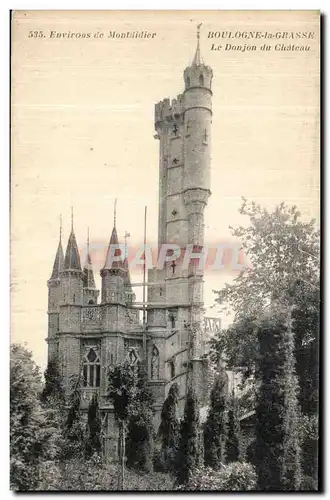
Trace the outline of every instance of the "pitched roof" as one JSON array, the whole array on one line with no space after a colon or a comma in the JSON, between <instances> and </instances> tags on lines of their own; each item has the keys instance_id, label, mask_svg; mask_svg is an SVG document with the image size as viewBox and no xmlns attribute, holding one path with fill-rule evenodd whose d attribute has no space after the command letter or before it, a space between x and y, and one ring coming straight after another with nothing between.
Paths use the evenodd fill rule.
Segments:
<instances>
[{"instance_id":1,"label":"pitched roof","mask_svg":"<svg viewBox=\"0 0 330 500\"><path fill-rule=\"evenodd\" d=\"M61 241L60 239L58 246L53 266L52 274L50 279L58 279L59 277L59 273L62 271L63 267L64 259L64 255Z\"/></svg>"},{"instance_id":2,"label":"pitched roof","mask_svg":"<svg viewBox=\"0 0 330 500\"><path fill-rule=\"evenodd\" d=\"M79 253L77 244L75 236L73 229L72 228L69 238L65 256L64 263L64 269L66 270L70 269L81 270L81 265Z\"/></svg>"}]
</instances>

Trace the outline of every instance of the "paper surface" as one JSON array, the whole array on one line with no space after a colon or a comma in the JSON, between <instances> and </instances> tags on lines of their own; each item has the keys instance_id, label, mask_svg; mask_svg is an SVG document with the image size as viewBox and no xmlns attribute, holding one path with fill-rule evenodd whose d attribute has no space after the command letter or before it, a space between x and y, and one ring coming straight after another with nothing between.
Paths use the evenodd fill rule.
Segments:
<instances>
[{"instance_id":1,"label":"paper surface","mask_svg":"<svg viewBox=\"0 0 330 500\"><path fill-rule=\"evenodd\" d=\"M243 197L271 212L282 203L297 207L304 222L320 221L320 12L314 11L13 11L12 16L11 63L11 343L24 343L43 372L49 361L56 358L68 404L70 398L69 381L75 376L80 384L80 418L85 418L97 394L102 454L112 462L114 468L94 489L83 475L87 489L116 490L114 479L119 474L118 489L149 489L175 489L171 474L140 478L136 486L134 473L126 470L118 439L124 440L125 426L120 427L108 393L109 369L127 361L131 367L146 366L152 399L153 430L160 428L163 404L175 382L178 387L177 412L180 418L187 414L190 387L196 390L201 428L211 416L210 392L221 372L226 378L226 397L235 394L243 406L246 393L240 387L239 365L226 368L228 349L213 366L207 340L233 323L240 333L240 319L251 321L251 309L244 309L244 296L224 315L214 294L235 280L246 266L251 270L246 295L256 296L258 321L271 311L275 324L284 309L287 318L306 308L304 339L300 345L305 357L291 351L291 323L280 331L287 349L278 363L289 394L268 437L267 453L277 446L276 426L285 414L282 474L278 480L276 466L257 464L248 455L249 443L263 443L258 431L272 416L281 397L274 378L267 391L262 384L267 377L252 380L253 393L265 396L240 415L245 462L237 476L252 477L251 483L234 489L299 489L293 473L287 484L283 478L300 453L290 449L289 425L295 438L295 359L300 386L299 399L305 421L299 423L313 443L316 460L317 394L317 369L312 368L309 355L317 357L318 271L313 235L304 250L296 247L296 218L285 242L292 255L285 255L277 237L283 228L272 226L259 229L269 255L274 290L267 289L268 256L259 254L261 264L256 273L232 228L254 223L240 212ZM36 482L26 489L74 489L78 469L68 453L63 471L59 465L63 457L57 449L56 460L48 462L41 453ZM267 372L278 346L271 344L251 362L251 374L259 361ZM24 461L14 443L11 451L14 489L20 489L18 469ZM316 490L317 467L314 462L312 472L303 470L303 488ZM208 252L201 267L189 262L189 252ZM301 307L299 292L291 304L291 289L300 286L307 304ZM11 356L20 378L20 349ZM263 351L262 337L251 340L252 347ZM258 473L253 480L250 466L253 462ZM63 245L65 260L61 260L59 241ZM309 458L302 449L304 468ZM141 257L145 254L145 275ZM184 442L184 425L180 442Z\"/></svg>"}]
</instances>

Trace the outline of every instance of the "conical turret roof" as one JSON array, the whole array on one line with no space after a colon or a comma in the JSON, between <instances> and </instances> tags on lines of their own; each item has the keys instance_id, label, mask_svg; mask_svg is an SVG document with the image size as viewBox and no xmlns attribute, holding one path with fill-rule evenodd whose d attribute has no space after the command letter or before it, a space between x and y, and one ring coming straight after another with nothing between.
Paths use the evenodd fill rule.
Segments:
<instances>
[{"instance_id":1,"label":"conical turret roof","mask_svg":"<svg viewBox=\"0 0 330 500\"><path fill-rule=\"evenodd\" d=\"M195 54L193 59L192 66L199 66L204 65L204 62L201 56L200 47L199 33L198 32L197 46Z\"/></svg>"},{"instance_id":2,"label":"conical turret roof","mask_svg":"<svg viewBox=\"0 0 330 500\"><path fill-rule=\"evenodd\" d=\"M117 256L120 255L119 243L118 238L116 227L114 225L112 232L107 252L106 260L103 269L114 269L123 268L123 264L122 260L118 260L111 262L113 260L113 256ZM115 250L112 249L115 248Z\"/></svg>"},{"instance_id":3,"label":"conical turret roof","mask_svg":"<svg viewBox=\"0 0 330 500\"><path fill-rule=\"evenodd\" d=\"M83 269L83 287L86 288L91 288L95 289L96 288L93 271L90 253L88 252L85 263Z\"/></svg>"},{"instance_id":4,"label":"conical turret roof","mask_svg":"<svg viewBox=\"0 0 330 500\"><path fill-rule=\"evenodd\" d=\"M197 26L197 45L195 55L193 59L192 66L199 66L204 65L204 62L201 56L200 47L200 28L201 24Z\"/></svg>"},{"instance_id":5,"label":"conical turret roof","mask_svg":"<svg viewBox=\"0 0 330 500\"><path fill-rule=\"evenodd\" d=\"M64 262L64 269L67 270L71 269L76 270L80 270L81 272L81 265L79 253L75 235L73 229L72 227L72 229L69 238L67 247Z\"/></svg>"},{"instance_id":6,"label":"conical turret roof","mask_svg":"<svg viewBox=\"0 0 330 500\"><path fill-rule=\"evenodd\" d=\"M58 245L58 246L53 266L52 274L50 279L58 279L61 271L63 270L64 256L61 239Z\"/></svg>"}]
</instances>

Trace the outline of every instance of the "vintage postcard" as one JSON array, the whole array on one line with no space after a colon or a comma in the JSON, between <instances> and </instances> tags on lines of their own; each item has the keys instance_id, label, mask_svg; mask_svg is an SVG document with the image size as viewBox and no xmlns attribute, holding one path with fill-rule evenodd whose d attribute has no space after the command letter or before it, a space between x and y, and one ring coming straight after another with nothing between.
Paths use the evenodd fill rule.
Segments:
<instances>
[{"instance_id":1,"label":"vintage postcard","mask_svg":"<svg viewBox=\"0 0 330 500\"><path fill-rule=\"evenodd\" d=\"M318 463L320 256L320 11L30 11L12 11L11 22L11 315L10 488L15 491L320 491Z\"/></svg>"}]
</instances>

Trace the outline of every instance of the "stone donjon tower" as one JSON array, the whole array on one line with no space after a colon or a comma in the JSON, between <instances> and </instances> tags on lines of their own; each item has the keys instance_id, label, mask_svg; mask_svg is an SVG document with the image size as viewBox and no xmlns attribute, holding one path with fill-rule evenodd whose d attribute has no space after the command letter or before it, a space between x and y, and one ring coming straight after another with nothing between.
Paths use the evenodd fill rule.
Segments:
<instances>
[{"instance_id":1,"label":"stone donjon tower","mask_svg":"<svg viewBox=\"0 0 330 500\"><path fill-rule=\"evenodd\" d=\"M104 451L106 456L114 456L117 452L117 432L112 406L107 397L107 373L110 366L126 361L138 365L146 355L150 387L155 399L155 428L159 425L161 409L171 384L177 383L180 390L180 412L183 413L185 396L189 383L193 385L201 402L205 404L210 373L204 356L204 324L208 325L208 332L212 331L211 323L203 318L203 271L194 259L184 267L184 259L168 260L163 269L153 268L148 274L147 322L143 325L140 319L140 306L135 301L127 260L113 259L119 244L115 218L104 265L101 271L101 302L95 284L88 242L85 261L82 267L72 221L71 231L64 256L60 237L51 276L48 282L48 359L57 358L62 375L65 390L69 395L71 380L81 376L81 406L86 409L94 393L98 394L101 414ZM173 100L165 99L155 105L155 121L156 137L160 142L159 173L159 219L158 240L160 251L164 251L164 245L177 244L184 251L200 252L204 243L204 209L210 194L210 142L212 115L211 106L211 89L212 71L201 59L198 33L197 47L193 62L184 70L184 92ZM143 345L146 337L146 353Z\"/></svg>"},{"instance_id":2,"label":"stone donjon tower","mask_svg":"<svg viewBox=\"0 0 330 500\"><path fill-rule=\"evenodd\" d=\"M167 260L164 269L154 269L149 273L148 316L148 330L155 338L164 339L160 350L165 353L164 363L165 397L171 384L175 379L180 389L180 410L183 414L185 396L189 383L193 385L203 403L208 376L207 362L203 357L204 352L203 317L203 270L196 259L189 260L188 256L202 252L204 241L204 210L210 195L211 128L212 118L212 69L203 62L201 56L198 30L197 48L192 64L184 70L184 92L171 101L166 98L155 105L155 138L159 140L159 211L158 242L160 250L167 244L175 244L181 248L181 259L173 261ZM154 282L156 286L150 286Z\"/></svg>"}]
</instances>

